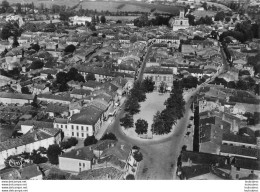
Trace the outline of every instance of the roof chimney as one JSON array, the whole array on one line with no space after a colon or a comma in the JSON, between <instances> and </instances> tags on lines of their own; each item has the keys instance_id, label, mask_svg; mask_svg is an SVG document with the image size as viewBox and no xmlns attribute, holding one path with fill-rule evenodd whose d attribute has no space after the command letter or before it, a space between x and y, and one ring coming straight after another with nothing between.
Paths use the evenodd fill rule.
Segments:
<instances>
[{"instance_id":1,"label":"roof chimney","mask_svg":"<svg viewBox=\"0 0 260 192\"><path fill-rule=\"evenodd\" d=\"M124 150L124 145L121 145L121 150Z\"/></svg>"}]
</instances>

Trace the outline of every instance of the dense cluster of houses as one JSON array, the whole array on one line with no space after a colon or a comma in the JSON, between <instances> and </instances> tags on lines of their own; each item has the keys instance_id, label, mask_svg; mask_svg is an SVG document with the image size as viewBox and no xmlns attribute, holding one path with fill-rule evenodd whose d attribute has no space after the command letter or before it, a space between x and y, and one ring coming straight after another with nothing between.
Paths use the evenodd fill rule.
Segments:
<instances>
[{"instance_id":1,"label":"dense cluster of houses","mask_svg":"<svg viewBox=\"0 0 260 192\"><path fill-rule=\"evenodd\" d=\"M211 85L202 88L196 99L197 109L198 107L195 129L193 151L183 151L181 155L182 166L179 170L179 176L188 179L248 179L255 179L259 177L260 171L259 157L260 153L259 117L260 117L259 105L260 101L255 95L247 91L226 88L220 85ZM193 169L201 169L199 172Z\"/></svg>"}]
</instances>

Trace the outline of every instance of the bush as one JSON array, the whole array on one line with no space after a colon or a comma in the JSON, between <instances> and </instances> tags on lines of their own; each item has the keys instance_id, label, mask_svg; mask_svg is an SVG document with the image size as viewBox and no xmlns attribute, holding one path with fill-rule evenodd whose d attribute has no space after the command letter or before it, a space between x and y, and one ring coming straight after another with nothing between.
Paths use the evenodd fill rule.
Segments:
<instances>
[{"instance_id":1,"label":"bush","mask_svg":"<svg viewBox=\"0 0 260 192\"><path fill-rule=\"evenodd\" d=\"M134 159L138 162L142 161L143 160L143 156L141 152L134 152L133 155Z\"/></svg>"},{"instance_id":2,"label":"bush","mask_svg":"<svg viewBox=\"0 0 260 192\"><path fill-rule=\"evenodd\" d=\"M61 149L68 149L72 147L68 141L63 141L65 142L61 142L60 147L61 145Z\"/></svg>"},{"instance_id":3,"label":"bush","mask_svg":"<svg viewBox=\"0 0 260 192\"><path fill-rule=\"evenodd\" d=\"M129 174L126 176L126 180L135 180L135 178L133 174Z\"/></svg>"},{"instance_id":4,"label":"bush","mask_svg":"<svg viewBox=\"0 0 260 192\"><path fill-rule=\"evenodd\" d=\"M27 87L22 87L21 90L22 93L25 94L31 94L29 88Z\"/></svg>"},{"instance_id":5,"label":"bush","mask_svg":"<svg viewBox=\"0 0 260 192\"><path fill-rule=\"evenodd\" d=\"M136 133L139 134L146 134L148 129L148 125L147 121L146 121L142 119L138 119L135 124L136 129L135 130Z\"/></svg>"},{"instance_id":6,"label":"bush","mask_svg":"<svg viewBox=\"0 0 260 192\"><path fill-rule=\"evenodd\" d=\"M71 44L72 45L68 45L64 50L64 51L66 54L69 53L73 53L76 49L76 47L75 46Z\"/></svg>"}]
</instances>

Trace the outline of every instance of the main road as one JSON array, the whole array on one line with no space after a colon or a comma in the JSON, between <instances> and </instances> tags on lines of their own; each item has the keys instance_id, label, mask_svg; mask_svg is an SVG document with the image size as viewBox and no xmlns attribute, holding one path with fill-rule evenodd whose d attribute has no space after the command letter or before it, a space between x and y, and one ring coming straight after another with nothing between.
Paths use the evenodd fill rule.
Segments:
<instances>
[{"instance_id":1,"label":"main road","mask_svg":"<svg viewBox=\"0 0 260 192\"><path fill-rule=\"evenodd\" d=\"M136 179L143 180L170 180L175 179L175 173L177 165L177 159L180 153L183 143L183 139L186 132L189 121L190 116L192 115L190 107L193 101L193 96L198 92L201 87L206 85L224 71L226 64L224 54L222 49L221 52L223 59L223 64L216 74L210 79L196 88L194 91L188 92L185 96L186 103L185 108L185 113L182 119L178 120L177 124L174 128L174 133L165 138L161 140L146 140L142 141L131 138L129 136L125 135L120 126L120 119L124 114L124 105L122 106L122 110L118 113L114 121L108 129L108 132L113 132L119 140L127 143L132 145L136 145L140 147L143 155L143 160L139 165L137 173ZM150 45L148 49L140 69L137 80L141 80L143 75L142 74L145 67L145 63L153 45Z\"/></svg>"}]
</instances>

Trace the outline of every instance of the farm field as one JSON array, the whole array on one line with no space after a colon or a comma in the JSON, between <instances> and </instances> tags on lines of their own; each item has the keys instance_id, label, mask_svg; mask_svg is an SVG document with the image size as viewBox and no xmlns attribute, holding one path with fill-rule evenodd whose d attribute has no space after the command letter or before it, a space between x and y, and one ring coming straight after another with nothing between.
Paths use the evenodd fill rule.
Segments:
<instances>
[{"instance_id":1,"label":"farm field","mask_svg":"<svg viewBox=\"0 0 260 192\"><path fill-rule=\"evenodd\" d=\"M123 11L131 11L150 12L152 8L153 9L156 8L156 12L165 13L178 14L179 12L179 7L177 6L159 5L149 4L141 2L129 1L89 1L83 0L82 3L82 8L85 9L90 9L100 11L108 11L112 12ZM25 3L29 3L34 2L35 5L38 6L42 3L47 7L49 7L53 5L53 4L70 6L71 7L77 4L78 4L79 0L28 0L24 0ZM9 3L16 3L21 2L21 0L8 0Z\"/></svg>"}]
</instances>

